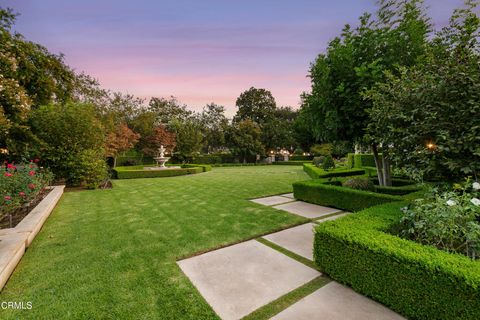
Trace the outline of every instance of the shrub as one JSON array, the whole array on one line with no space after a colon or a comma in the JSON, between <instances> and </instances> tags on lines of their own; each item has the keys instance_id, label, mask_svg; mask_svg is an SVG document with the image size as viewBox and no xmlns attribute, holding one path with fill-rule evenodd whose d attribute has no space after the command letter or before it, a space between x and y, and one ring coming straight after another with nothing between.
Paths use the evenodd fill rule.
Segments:
<instances>
[{"instance_id":1,"label":"shrub","mask_svg":"<svg viewBox=\"0 0 480 320\"><path fill-rule=\"evenodd\" d=\"M348 153L352 151L352 145L350 142L346 141L336 141L338 142L334 142L332 148L332 153L331 151L332 156L336 158L340 158L345 157Z\"/></svg>"},{"instance_id":2,"label":"shrub","mask_svg":"<svg viewBox=\"0 0 480 320\"><path fill-rule=\"evenodd\" d=\"M183 168L201 168L203 172L207 172L212 170L212 166L211 165L203 164L186 164L181 167Z\"/></svg>"},{"instance_id":3,"label":"shrub","mask_svg":"<svg viewBox=\"0 0 480 320\"><path fill-rule=\"evenodd\" d=\"M293 187L295 198L304 201L325 206L329 206L349 211L358 211L373 206L390 202L403 200L403 198L399 196L380 194L373 192L352 189L334 185L329 185L313 180L311 181L297 182L293 184Z\"/></svg>"},{"instance_id":4,"label":"shrub","mask_svg":"<svg viewBox=\"0 0 480 320\"><path fill-rule=\"evenodd\" d=\"M373 154L354 154L354 166L355 168L370 167L376 167L374 156Z\"/></svg>"},{"instance_id":5,"label":"shrub","mask_svg":"<svg viewBox=\"0 0 480 320\"><path fill-rule=\"evenodd\" d=\"M31 161L33 162L15 165L7 163L1 167L0 184L0 219L32 201L36 199L43 189L49 185L53 179L53 175L47 170L41 169L36 165L36 161Z\"/></svg>"},{"instance_id":6,"label":"shrub","mask_svg":"<svg viewBox=\"0 0 480 320\"><path fill-rule=\"evenodd\" d=\"M347 156L347 168L351 169L352 168L354 167L354 154L352 153L348 153Z\"/></svg>"},{"instance_id":7,"label":"shrub","mask_svg":"<svg viewBox=\"0 0 480 320\"><path fill-rule=\"evenodd\" d=\"M323 178L344 177L349 176L362 175L366 172L362 169L337 169L328 171L324 171L324 170L313 165L312 164L304 163L303 168L303 169L311 178L316 179Z\"/></svg>"},{"instance_id":8,"label":"shrub","mask_svg":"<svg viewBox=\"0 0 480 320\"><path fill-rule=\"evenodd\" d=\"M301 166L305 163L309 163L306 161L276 161L278 162L273 162L272 165L286 165Z\"/></svg>"},{"instance_id":9,"label":"shrub","mask_svg":"<svg viewBox=\"0 0 480 320\"><path fill-rule=\"evenodd\" d=\"M165 177L169 177L200 173L212 170L210 165L182 165L182 168L166 170L144 170L144 166L124 167L118 167L113 170L115 178L120 179L150 178Z\"/></svg>"},{"instance_id":10,"label":"shrub","mask_svg":"<svg viewBox=\"0 0 480 320\"><path fill-rule=\"evenodd\" d=\"M480 263L461 255L448 253L435 248L410 241L385 232L393 227L399 220L401 216L400 208L407 203L397 202L370 208L358 213L333 221L325 222L316 227L314 246L315 261L321 270L333 279L350 286L355 290L380 302L410 319L477 319L480 308Z\"/></svg>"},{"instance_id":11,"label":"shrub","mask_svg":"<svg viewBox=\"0 0 480 320\"><path fill-rule=\"evenodd\" d=\"M327 171L328 170L333 169L335 168L335 164L333 159L332 156L328 155L329 156L325 156L325 158L321 166L322 166L323 169Z\"/></svg>"},{"instance_id":12,"label":"shrub","mask_svg":"<svg viewBox=\"0 0 480 320\"><path fill-rule=\"evenodd\" d=\"M380 193L394 195L405 195L414 192L416 192L423 189L421 187L417 185L413 185L399 186L398 187L394 186L391 187L387 186L382 186L374 185L374 188L375 192Z\"/></svg>"},{"instance_id":13,"label":"shrub","mask_svg":"<svg viewBox=\"0 0 480 320\"><path fill-rule=\"evenodd\" d=\"M354 189L361 190L373 191L374 189L374 184L367 178L351 178L343 183L343 186L346 187Z\"/></svg>"},{"instance_id":14,"label":"shrub","mask_svg":"<svg viewBox=\"0 0 480 320\"><path fill-rule=\"evenodd\" d=\"M95 189L100 186L101 182L107 178L107 165L103 157L102 151L92 150L90 149L81 151L75 161L74 169L69 177L69 181L74 184L80 184L84 186L89 189Z\"/></svg>"},{"instance_id":15,"label":"shrub","mask_svg":"<svg viewBox=\"0 0 480 320\"><path fill-rule=\"evenodd\" d=\"M467 182L467 185L458 190L439 193L434 192L427 198L415 200L411 205L402 209L404 214L400 222L400 235L409 239L425 244L431 245L450 252L457 252L462 253L474 259L480 257L480 201L478 198L480 193L476 189L472 189L472 184Z\"/></svg>"},{"instance_id":16,"label":"shrub","mask_svg":"<svg viewBox=\"0 0 480 320\"><path fill-rule=\"evenodd\" d=\"M325 156L321 156L317 157L314 157L312 163L313 161L313 164L317 167L321 167L321 166L325 160Z\"/></svg>"},{"instance_id":17,"label":"shrub","mask_svg":"<svg viewBox=\"0 0 480 320\"><path fill-rule=\"evenodd\" d=\"M293 155L289 157L289 160L294 161L309 161L313 159L313 156L294 155Z\"/></svg>"}]
</instances>

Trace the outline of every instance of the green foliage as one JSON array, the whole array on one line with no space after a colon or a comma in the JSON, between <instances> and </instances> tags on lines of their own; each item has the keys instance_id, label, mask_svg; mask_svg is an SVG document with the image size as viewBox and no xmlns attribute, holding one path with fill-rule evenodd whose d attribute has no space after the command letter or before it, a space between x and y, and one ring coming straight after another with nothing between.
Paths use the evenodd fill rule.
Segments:
<instances>
[{"instance_id":1,"label":"green foliage","mask_svg":"<svg viewBox=\"0 0 480 320\"><path fill-rule=\"evenodd\" d=\"M357 168L368 167L376 167L375 160L373 154L354 154L354 163L353 167Z\"/></svg>"},{"instance_id":2,"label":"green foliage","mask_svg":"<svg viewBox=\"0 0 480 320\"><path fill-rule=\"evenodd\" d=\"M350 168L354 168L354 154L352 153L348 153L347 156L347 168L352 169Z\"/></svg>"},{"instance_id":3,"label":"green foliage","mask_svg":"<svg viewBox=\"0 0 480 320\"><path fill-rule=\"evenodd\" d=\"M313 181L298 182L293 185L294 194L296 199L325 206L329 206L353 212L365 209L365 208L394 201L400 201L404 199L399 196L395 196L360 190L357 190L329 184L325 184L320 181L312 180Z\"/></svg>"},{"instance_id":4,"label":"green foliage","mask_svg":"<svg viewBox=\"0 0 480 320\"><path fill-rule=\"evenodd\" d=\"M290 155L289 160L294 161L309 161L313 159L313 157L311 156L297 155L295 154L291 156Z\"/></svg>"},{"instance_id":5,"label":"green foliage","mask_svg":"<svg viewBox=\"0 0 480 320\"><path fill-rule=\"evenodd\" d=\"M324 160L321 165L322 169L326 171L330 170L335 168L335 163L332 156L330 155L328 155L324 157Z\"/></svg>"},{"instance_id":6,"label":"green foliage","mask_svg":"<svg viewBox=\"0 0 480 320\"><path fill-rule=\"evenodd\" d=\"M244 92L237 98L236 103L238 110L233 121L238 122L250 119L252 121L261 126L270 121L273 117L274 112L276 108L276 102L271 92L265 89L259 89L252 87L250 89Z\"/></svg>"},{"instance_id":7,"label":"green foliage","mask_svg":"<svg viewBox=\"0 0 480 320\"><path fill-rule=\"evenodd\" d=\"M113 170L114 174L117 179L127 179L148 178L169 177L201 173L207 167L195 166L176 169L160 170L144 170L142 166L136 166L134 167L117 167Z\"/></svg>"},{"instance_id":8,"label":"green foliage","mask_svg":"<svg viewBox=\"0 0 480 320\"><path fill-rule=\"evenodd\" d=\"M86 174L81 167L82 159L100 163L100 160L104 161L104 135L103 126L97 118L95 112L93 105L69 103L65 105L49 105L41 107L32 112L30 119L31 127L33 132L38 138L38 147L37 154L42 154L42 160L52 171L59 178L65 178L69 184L76 184L81 183L84 178L90 177L90 173Z\"/></svg>"},{"instance_id":9,"label":"green foliage","mask_svg":"<svg viewBox=\"0 0 480 320\"><path fill-rule=\"evenodd\" d=\"M316 179L323 178L342 177L349 176L362 175L366 172L362 169L343 169L341 168L333 170L328 171L328 172L320 168L317 168L314 164L304 163L303 165L303 169L311 178Z\"/></svg>"},{"instance_id":10,"label":"green foliage","mask_svg":"<svg viewBox=\"0 0 480 320\"><path fill-rule=\"evenodd\" d=\"M72 167L73 170L69 172L68 180L72 184L76 185L80 184L83 185L89 189L95 189L99 187L102 182L107 178L107 166L102 153L97 150L89 149L81 151L74 160L74 163Z\"/></svg>"},{"instance_id":11,"label":"green foliage","mask_svg":"<svg viewBox=\"0 0 480 320\"><path fill-rule=\"evenodd\" d=\"M352 143L348 141L337 141L333 143L332 142L332 146L331 155L335 158L342 158L347 156L347 154L353 150Z\"/></svg>"},{"instance_id":12,"label":"green foliage","mask_svg":"<svg viewBox=\"0 0 480 320\"><path fill-rule=\"evenodd\" d=\"M325 157L323 156L317 156L319 157L314 157L312 161L312 162L316 167L320 168L325 160Z\"/></svg>"},{"instance_id":13,"label":"green foliage","mask_svg":"<svg viewBox=\"0 0 480 320\"><path fill-rule=\"evenodd\" d=\"M225 115L225 107L221 106L212 103L205 106L200 116L200 120L203 128L203 132L204 146L206 146L206 152L218 151L226 145L226 133L228 126L228 120Z\"/></svg>"},{"instance_id":14,"label":"green foliage","mask_svg":"<svg viewBox=\"0 0 480 320\"><path fill-rule=\"evenodd\" d=\"M310 149L310 153L314 155L315 156L331 156L332 154L333 145L331 144L322 144L318 145L319 144L312 146Z\"/></svg>"},{"instance_id":15,"label":"green foliage","mask_svg":"<svg viewBox=\"0 0 480 320\"><path fill-rule=\"evenodd\" d=\"M398 74L388 74L385 82L377 85L365 95L373 102L373 107L369 112L371 120L368 131L372 138L384 145L389 145L391 156L398 166L407 168L411 176L418 176L422 178L435 176L452 181L457 181L469 175L478 175L480 168L480 146L478 138L480 134L480 57L478 43L480 20L473 7L457 11L453 16L450 24L432 42L420 65L413 68L402 68Z\"/></svg>"},{"instance_id":16,"label":"green foliage","mask_svg":"<svg viewBox=\"0 0 480 320\"><path fill-rule=\"evenodd\" d=\"M413 185L399 186L381 186L375 185L374 187L374 191L378 193L388 194L393 195L405 195L422 190L422 187L414 184Z\"/></svg>"},{"instance_id":17,"label":"green foliage","mask_svg":"<svg viewBox=\"0 0 480 320\"><path fill-rule=\"evenodd\" d=\"M370 179L366 178L351 178L343 183L342 186L350 188L360 190L370 191L374 191L374 185L372 181Z\"/></svg>"},{"instance_id":18,"label":"green foliage","mask_svg":"<svg viewBox=\"0 0 480 320\"><path fill-rule=\"evenodd\" d=\"M401 217L400 208L406 204L397 202L370 208L358 213L333 221L323 223L316 227L314 246L315 261L321 270L335 280L350 286L356 291L376 300L410 319L477 319L480 308L480 264L461 255L447 253L432 247L409 241L385 232L393 227Z\"/></svg>"},{"instance_id":19,"label":"green foliage","mask_svg":"<svg viewBox=\"0 0 480 320\"><path fill-rule=\"evenodd\" d=\"M234 155L241 157L242 161L245 162L254 160L257 154L261 155L264 154L264 147L261 141L261 129L256 123L249 119L235 123L231 126L229 133L229 138L230 146Z\"/></svg>"},{"instance_id":20,"label":"green foliage","mask_svg":"<svg viewBox=\"0 0 480 320\"><path fill-rule=\"evenodd\" d=\"M182 168L201 168L202 170L202 172L207 172L212 170L212 166L205 164L186 164L182 165Z\"/></svg>"},{"instance_id":21,"label":"green foliage","mask_svg":"<svg viewBox=\"0 0 480 320\"><path fill-rule=\"evenodd\" d=\"M453 191L441 192L433 192L429 197L416 200L408 207L402 208L403 216L400 222L400 234L404 237L411 239L420 243L434 246L440 249L452 252L458 252L475 259L480 257L480 199L479 201L480 193L477 189L472 189L472 184L468 181L466 185Z\"/></svg>"},{"instance_id":22,"label":"green foliage","mask_svg":"<svg viewBox=\"0 0 480 320\"><path fill-rule=\"evenodd\" d=\"M311 161L305 161L299 160L301 161L277 161L272 163L272 165L287 165L302 166L306 163L308 163Z\"/></svg>"}]
</instances>

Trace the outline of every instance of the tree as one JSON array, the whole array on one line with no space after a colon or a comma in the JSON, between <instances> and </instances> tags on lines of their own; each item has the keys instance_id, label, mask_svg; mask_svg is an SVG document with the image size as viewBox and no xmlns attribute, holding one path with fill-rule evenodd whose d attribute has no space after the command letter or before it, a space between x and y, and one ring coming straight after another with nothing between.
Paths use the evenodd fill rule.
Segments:
<instances>
[{"instance_id":1,"label":"tree","mask_svg":"<svg viewBox=\"0 0 480 320\"><path fill-rule=\"evenodd\" d=\"M261 126L272 118L276 105L275 100L270 91L263 89L259 89L252 87L250 89L240 94L236 101L236 105L238 109L234 119L235 122L249 119Z\"/></svg>"},{"instance_id":2,"label":"tree","mask_svg":"<svg viewBox=\"0 0 480 320\"><path fill-rule=\"evenodd\" d=\"M165 125L161 124L154 128L151 134L146 137L146 141L145 145L142 150L146 154L152 156L157 155L159 149L162 144L168 152L173 152L176 145L176 134L168 130Z\"/></svg>"},{"instance_id":3,"label":"tree","mask_svg":"<svg viewBox=\"0 0 480 320\"><path fill-rule=\"evenodd\" d=\"M123 124L118 125L115 131L108 134L106 140L106 156L113 156L114 162L113 167L116 167L116 161L117 155L121 152L127 151L133 148L136 143L139 141L140 135L136 133L128 127L126 123L121 123Z\"/></svg>"},{"instance_id":4,"label":"tree","mask_svg":"<svg viewBox=\"0 0 480 320\"><path fill-rule=\"evenodd\" d=\"M282 107L273 109L273 113L271 118L262 125L262 142L266 149L282 148L289 149L297 145L295 138L294 125L298 112L294 111L291 107Z\"/></svg>"},{"instance_id":5,"label":"tree","mask_svg":"<svg viewBox=\"0 0 480 320\"><path fill-rule=\"evenodd\" d=\"M354 29L346 25L340 36L331 41L325 54L321 54L311 67L310 74L312 81L312 92L305 96L302 113L311 119L313 123L312 132L316 141L331 142L342 140L360 142L364 141L369 118L367 110L371 108L371 101L364 99L363 93L377 83L384 81L386 70L395 73L399 66L411 66L417 64L424 54L431 25L425 14L422 0L382 0L375 19L371 14L364 14L360 19L360 25ZM390 185L390 161L387 149L383 149L382 157L379 156L380 146L375 140L368 140L375 155L379 180L382 185Z\"/></svg>"},{"instance_id":6,"label":"tree","mask_svg":"<svg viewBox=\"0 0 480 320\"><path fill-rule=\"evenodd\" d=\"M372 139L388 147L389 154L397 165L404 167L413 175L419 177L436 175L451 181L457 181L470 174L477 178L480 170L480 94L480 53L477 40L479 35L480 20L474 12L475 3L471 2L467 8L456 11L452 17L450 25L439 33L430 46L422 64L412 68L402 68L400 74L389 73L386 82L377 84L367 95L374 105L369 113L371 120L368 129Z\"/></svg>"},{"instance_id":7,"label":"tree","mask_svg":"<svg viewBox=\"0 0 480 320\"><path fill-rule=\"evenodd\" d=\"M201 125L203 126L204 143L207 153L208 153L222 149L226 145L225 135L228 125L228 120L225 115L225 107L212 103L206 105L203 110L200 116Z\"/></svg>"},{"instance_id":8,"label":"tree","mask_svg":"<svg viewBox=\"0 0 480 320\"><path fill-rule=\"evenodd\" d=\"M185 120L176 120L172 122L170 126L176 134L176 152L180 159L181 158L189 157L196 153L199 153L203 145L202 143L203 141L202 128L200 120L196 117L191 117Z\"/></svg>"},{"instance_id":9,"label":"tree","mask_svg":"<svg viewBox=\"0 0 480 320\"><path fill-rule=\"evenodd\" d=\"M68 103L64 105L52 104L39 107L31 113L29 120L32 130L35 135L37 140L35 153L42 156L42 161L50 168L57 178L65 178L69 184L79 184L85 177L81 175L83 171L79 169L79 157L84 161L95 161L100 160L105 161L105 137L103 125L98 119L95 112L95 107L91 105L75 103ZM92 152L87 152L87 150L92 150Z\"/></svg>"},{"instance_id":10,"label":"tree","mask_svg":"<svg viewBox=\"0 0 480 320\"><path fill-rule=\"evenodd\" d=\"M253 159L252 158L258 154L264 154L264 147L261 141L261 131L259 127L255 122L250 119L246 119L235 123L231 126L229 132L228 137L229 145L235 155L240 156L242 161L246 162Z\"/></svg>"},{"instance_id":11,"label":"tree","mask_svg":"<svg viewBox=\"0 0 480 320\"><path fill-rule=\"evenodd\" d=\"M175 97L171 96L169 99L153 97L149 100L148 110L156 114L156 119L157 123L167 124L175 120L184 120L188 118L192 115L192 111L187 109L186 105L181 105Z\"/></svg>"}]
</instances>

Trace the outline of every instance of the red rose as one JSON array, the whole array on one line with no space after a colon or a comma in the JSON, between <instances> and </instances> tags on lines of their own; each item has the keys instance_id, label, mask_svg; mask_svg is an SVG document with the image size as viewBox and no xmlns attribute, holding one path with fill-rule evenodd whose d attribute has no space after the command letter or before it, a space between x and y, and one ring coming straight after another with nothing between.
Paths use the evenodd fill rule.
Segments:
<instances>
[{"instance_id":1,"label":"red rose","mask_svg":"<svg viewBox=\"0 0 480 320\"><path fill-rule=\"evenodd\" d=\"M20 193L19 191L19 195L23 197L26 195L25 192L21 191Z\"/></svg>"},{"instance_id":2,"label":"red rose","mask_svg":"<svg viewBox=\"0 0 480 320\"><path fill-rule=\"evenodd\" d=\"M31 189L35 189L36 185L32 183L30 183L29 185L28 183L28 188Z\"/></svg>"},{"instance_id":3,"label":"red rose","mask_svg":"<svg viewBox=\"0 0 480 320\"><path fill-rule=\"evenodd\" d=\"M9 164L8 163L7 168L11 169L15 169L16 168L13 164Z\"/></svg>"},{"instance_id":4,"label":"red rose","mask_svg":"<svg viewBox=\"0 0 480 320\"><path fill-rule=\"evenodd\" d=\"M9 196L5 196L4 199L6 201L10 201L11 199L11 197Z\"/></svg>"},{"instance_id":5,"label":"red rose","mask_svg":"<svg viewBox=\"0 0 480 320\"><path fill-rule=\"evenodd\" d=\"M4 176L9 177L13 176L14 175L8 172L6 172L5 171Z\"/></svg>"},{"instance_id":6,"label":"red rose","mask_svg":"<svg viewBox=\"0 0 480 320\"><path fill-rule=\"evenodd\" d=\"M37 163L41 160L37 158L33 160L36 164Z\"/></svg>"},{"instance_id":7,"label":"red rose","mask_svg":"<svg viewBox=\"0 0 480 320\"><path fill-rule=\"evenodd\" d=\"M28 173L30 176L34 176L35 175L35 171L31 171Z\"/></svg>"}]
</instances>

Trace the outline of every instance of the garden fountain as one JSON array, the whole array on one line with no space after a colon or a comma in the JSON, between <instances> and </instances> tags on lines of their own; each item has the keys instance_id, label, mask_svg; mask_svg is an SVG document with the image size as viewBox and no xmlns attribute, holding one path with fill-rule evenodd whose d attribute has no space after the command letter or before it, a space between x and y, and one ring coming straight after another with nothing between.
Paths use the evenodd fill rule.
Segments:
<instances>
[{"instance_id":1,"label":"garden fountain","mask_svg":"<svg viewBox=\"0 0 480 320\"><path fill-rule=\"evenodd\" d=\"M156 167L144 167L144 169L151 170L160 170L177 169L181 167L176 166L165 166L165 163L171 158L169 157L165 157L165 155L164 155L166 150L162 144L158 150L157 156L156 156L152 158L156 161L157 165Z\"/></svg>"}]
</instances>

